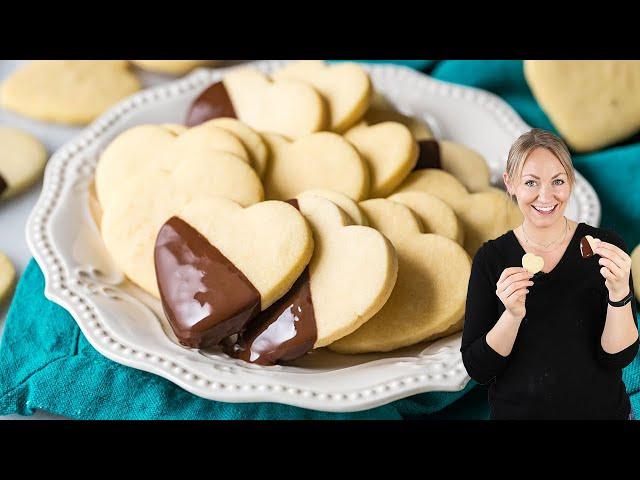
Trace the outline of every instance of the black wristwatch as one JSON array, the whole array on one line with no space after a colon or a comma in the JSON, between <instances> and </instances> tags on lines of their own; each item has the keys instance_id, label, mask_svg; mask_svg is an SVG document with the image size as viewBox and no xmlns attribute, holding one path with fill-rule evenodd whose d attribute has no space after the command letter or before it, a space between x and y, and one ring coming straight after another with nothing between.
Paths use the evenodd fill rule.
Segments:
<instances>
[{"instance_id":1,"label":"black wristwatch","mask_svg":"<svg viewBox=\"0 0 640 480\"><path fill-rule=\"evenodd\" d=\"M619 301L613 301L612 302L610 298L608 298L608 304L613 306L616 307L621 307L625 305L631 301L634 295L633 291L630 291L628 295L626 297Z\"/></svg>"}]
</instances>

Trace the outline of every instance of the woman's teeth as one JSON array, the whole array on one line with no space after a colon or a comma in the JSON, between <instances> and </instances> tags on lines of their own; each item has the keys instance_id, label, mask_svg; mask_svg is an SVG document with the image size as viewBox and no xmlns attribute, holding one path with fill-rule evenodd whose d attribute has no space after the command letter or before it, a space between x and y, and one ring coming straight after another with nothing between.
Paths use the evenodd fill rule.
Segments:
<instances>
[{"instance_id":1,"label":"woman's teeth","mask_svg":"<svg viewBox=\"0 0 640 480\"><path fill-rule=\"evenodd\" d=\"M555 209L557 205L555 205L552 207L537 207L532 205L533 208L539 213L545 215L547 215L553 212Z\"/></svg>"}]
</instances>

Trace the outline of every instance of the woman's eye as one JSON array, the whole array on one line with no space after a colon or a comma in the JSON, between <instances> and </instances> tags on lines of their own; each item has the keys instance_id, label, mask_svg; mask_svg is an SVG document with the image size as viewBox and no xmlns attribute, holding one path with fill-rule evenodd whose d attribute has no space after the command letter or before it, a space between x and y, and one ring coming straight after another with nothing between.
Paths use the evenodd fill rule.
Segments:
<instances>
[{"instance_id":1,"label":"woman's eye","mask_svg":"<svg viewBox=\"0 0 640 480\"><path fill-rule=\"evenodd\" d=\"M533 186L529 184L533 184L536 182L532 180L529 180L525 182L525 185L529 186Z\"/></svg>"},{"instance_id":2,"label":"woman's eye","mask_svg":"<svg viewBox=\"0 0 640 480\"><path fill-rule=\"evenodd\" d=\"M561 183L557 183L557 185L561 185L564 184L564 180L560 179L557 179L554 181L559 182Z\"/></svg>"}]
</instances>

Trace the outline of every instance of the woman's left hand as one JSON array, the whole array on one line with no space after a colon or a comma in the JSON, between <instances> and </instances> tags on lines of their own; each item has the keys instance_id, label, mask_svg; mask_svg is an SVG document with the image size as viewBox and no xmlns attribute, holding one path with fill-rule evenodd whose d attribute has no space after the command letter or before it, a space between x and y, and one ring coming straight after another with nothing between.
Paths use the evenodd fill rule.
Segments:
<instances>
[{"instance_id":1,"label":"woman's left hand","mask_svg":"<svg viewBox=\"0 0 640 480\"><path fill-rule=\"evenodd\" d=\"M619 301L626 297L629 293L629 279L631 268L631 258L627 253L615 245L595 238L595 253L601 256L598 263L601 265L600 272L605 279L605 285L609 292L609 298L613 301Z\"/></svg>"}]
</instances>

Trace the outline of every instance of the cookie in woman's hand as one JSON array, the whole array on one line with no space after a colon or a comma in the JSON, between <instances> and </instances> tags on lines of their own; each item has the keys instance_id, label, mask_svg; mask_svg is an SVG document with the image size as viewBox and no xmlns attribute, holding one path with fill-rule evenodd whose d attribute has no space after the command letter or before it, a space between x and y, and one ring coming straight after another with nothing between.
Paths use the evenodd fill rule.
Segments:
<instances>
[{"instance_id":1,"label":"cookie in woman's hand","mask_svg":"<svg viewBox=\"0 0 640 480\"><path fill-rule=\"evenodd\" d=\"M394 201L383 199L373 199L359 203L369 221L370 225L386 236L394 245L398 258L398 276L393 292L381 310L357 330L329 345L330 349L340 353L358 353L388 351L414 344L447 330L459 321L464 311L471 264L470 257L458 243L439 235L422 232L420 223L414 213L407 207Z\"/></svg>"},{"instance_id":2,"label":"cookie in woman's hand","mask_svg":"<svg viewBox=\"0 0 640 480\"><path fill-rule=\"evenodd\" d=\"M197 67L210 66L214 65L219 61L212 60L131 60L131 63L145 70L161 73L176 75L182 75Z\"/></svg>"},{"instance_id":3,"label":"cookie in woman's hand","mask_svg":"<svg viewBox=\"0 0 640 480\"><path fill-rule=\"evenodd\" d=\"M274 73L272 77L276 80L290 79L306 82L316 89L324 99L328 107L329 118L328 129L340 133L345 131L359 121L368 109L372 90L371 84L368 73L359 64L348 62L330 65L320 60L305 60L292 63Z\"/></svg>"},{"instance_id":4,"label":"cookie in woman's hand","mask_svg":"<svg viewBox=\"0 0 640 480\"><path fill-rule=\"evenodd\" d=\"M594 238L590 235L586 235L581 238L580 243L580 250L582 258L587 258L591 257L595 255L595 245Z\"/></svg>"},{"instance_id":5,"label":"cookie in woman's hand","mask_svg":"<svg viewBox=\"0 0 640 480\"><path fill-rule=\"evenodd\" d=\"M341 208L326 199L305 191L294 201L312 228L315 246L314 254L305 273L285 296L254 319L232 348L226 347L229 354L252 363L269 364L295 359L313 348L323 347L354 331L364 324L381 309L391 294L397 277L398 264L395 251L390 241L383 235L372 228L352 224L351 220Z\"/></svg>"},{"instance_id":6,"label":"cookie in woman's hand","mask_svg":"<svg viewBox=\"0 0 640 480\"><path fill-rule=\"evenodd\" d=\"M0 304L3 302L11 290L13 286L15 279L15 270L12 264L6 256L0 251Z\"/></svg>"},{"instance_id":7,"label":"cookie in woman's hand","mask_svg":"<svg viewBox=\"0 0 640 480\"><path fill-rule=\"evenodd\" d=\"M46 149L41 142L31 135L18 129L6 127L0 127L0 200L10 197L29 187L40 178L45 166L47 155Z\"/></svg>"},{"instance_id":8,"label":"cookie in woman's hand","mask_svg":"<svg viewBox=\"0 0 640 480\"><path fill-rule=\"evenodd\" d=\"M222 339L242 331L250 320L261 311L266 309L289 290L308 264L313 251L313 238L307 223L297 209L285 202L273 201L262 202L245 208L227 199L212 197L202 197L182 206L160 229L155 242L154 260L160 297L169 322L180 343L189 347L202 348L219 343Z\"/></svg>"},{"instance_id":9,"label":"cookie in woman's hand","mask_svg":"<svg viewBox=\"0 0 640 480\"><path fill-rule=\"evenodd\" d=\"M200 94L191 105L187 114L186 124L191 127L215 118L236 118L259 132L272 132L291 138L296 138L322 130L327 126L327 111L323 100L319 93L307 83L293 80L272 80L264 74L249 68L239 68L227 74L222 80L211 85Z\"/></svg>"},{"instance_id":10,"label":"cookie in woman's hand","mask_svg":"<svg viewBox=\"0 0 640 480\"><path fill-rule=\"evenodd\" d=\"M288 200L307 190L317 188L333 190L344 194L355 200L361 200L367 197L369 190L369 171L365 162L361 157L356 148L341 136L330 132L318 132L303 137L291 142L279 135L266 133L261 134L271 153L264 179L263 177L266 199Z\"/></svg>"},{"instance_id":11,"label":"cookie in woman's hand","mask_svg":"<svg viewBox=\"0 0 640 480\"><path fill-rule=\"evenodd\" d=\"M130 71L126 60L39 60L30 62L17 68L0 86L0 106L28 117L46 121L73 124L86 124L90 122L116 103L140 89L140 83L136 75Z\"/></svg>"},{"instance_id":12,"label":"cookie in woman's hand","mask_svg":"<svg viewBox=\"0 0 640 480\"><path fill-rule=\"evenodd\" d=\"M544 267L544 260L543 258L532 253L526 253L522 258L522 267L529 272L535 274L542 271Z\"/></svg>"}]
</instances>

